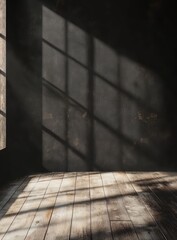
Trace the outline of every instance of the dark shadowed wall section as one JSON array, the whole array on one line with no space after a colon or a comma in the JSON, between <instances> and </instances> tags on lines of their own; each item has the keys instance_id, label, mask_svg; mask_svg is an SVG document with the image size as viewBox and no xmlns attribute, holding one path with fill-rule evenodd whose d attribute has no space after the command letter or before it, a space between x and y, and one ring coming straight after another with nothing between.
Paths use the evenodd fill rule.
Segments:
<instances>
[{"instance_id":1,"label":"dark shadowed wall section","mask_svg":"<svg viewBox=\"0 0 177 240\"><path fill-rule=\"evenodd\" d=\"M175 106L176 80L174 42L175 33L173 28L176 20L173 9L169 9L167 5L161 1L142 2L138 1L120 1L116 4L106 1L96 3L83 1L56 1L50 2L45 0L42 8L43 16L43 38L42 42L43 52L43 164L49 170L67 170L72 171L95 170L147 170L170 169L176 166L175 160L176 152L174 146L176 142L176 113ZM171 30L166 31L171 23Z\"/></svg>"},{"instance_id":2,"label":"dark shadowed wall section","mask_svg":"<svg viewBox=\"0 0 177 240\"><path fill-rule=\"evenodd\" d=\"M30 173L41 171L42 167L41 153L42 145L41 129L42 103L41 72L42 54L40 41L42 32L42 14L41 3L37 1L26 0L14 2L12 1L7 1L7 147L3 153L2 163L3 161L3 167L2 179L6 180L24 175Z\"/></svg>"},{"instance_id":3,"label":"dark shadowed wall section","mask_svg":"<svg viewBox=\"0 0 177 240\"><path fill-rule=\"evenodd\" d=\"M7 1L7 148L0 152L3 171L2 179L20 176L41 171L74 171L103 170L107 171L118 170L175 170L177 166L176 160L177 152L177 112L176 55L177 30L176 1L169 3L160 0L148 1L134 0L116 1L116 4L111 1L72 1L68 0L50 1L21 0L17 1Z\"/></svg>"}]
</instances>

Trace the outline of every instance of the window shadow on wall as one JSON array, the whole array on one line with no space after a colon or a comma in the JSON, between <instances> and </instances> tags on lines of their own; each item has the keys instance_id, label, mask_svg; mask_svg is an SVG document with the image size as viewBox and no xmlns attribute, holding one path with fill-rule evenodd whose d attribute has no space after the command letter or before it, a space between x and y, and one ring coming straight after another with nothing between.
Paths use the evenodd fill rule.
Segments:
<instances>
[{"instance_id":1,"label":"window shadow on wall","mask_svg":"<svg viewBox=\"0 0 177 240\"><path fill-rule=\"evenodd\" d=\"M67 171L102 170L148 170L172 167L167 162L168 145L172 138L166 117L164 93L165 84L161 75L157 70L135 58L133 59L131 53L124 53L109 44L100 37L95 37L93 33L82 26L78 26L72 19L73 14L66 16L57 12L58 7L54 11L43 4L43 21L42 25L43 31L42 38L43 64L43 164L46 169L53 171ZM79 6L75 7L79 12Z\"/></svg>"}]
</instances>

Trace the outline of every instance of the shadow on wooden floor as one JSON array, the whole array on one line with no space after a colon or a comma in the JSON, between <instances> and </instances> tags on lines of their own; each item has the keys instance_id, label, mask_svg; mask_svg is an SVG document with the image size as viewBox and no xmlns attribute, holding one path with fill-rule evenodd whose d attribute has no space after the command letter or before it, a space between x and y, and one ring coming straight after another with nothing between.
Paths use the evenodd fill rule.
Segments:
<instances>
[{"instance_id":1,"label":"shadow on wooden floor","mask_svg":"<svg viewBox=\"0 0 177 240\"><path fill-rule=\"evenodd\" d=\"M75 240L80 238L89 239L150 239L157 240L168 239L175 240L177 231L177 180L176 173L158 172L93 172L80 172L76 173L61 173L41 174L32 176L13 182L5 188L1 189L0 216L0 237L4 239L14 239L14 237L22 239L57 239L70 239Z\"/></svg>"}]
</instances>

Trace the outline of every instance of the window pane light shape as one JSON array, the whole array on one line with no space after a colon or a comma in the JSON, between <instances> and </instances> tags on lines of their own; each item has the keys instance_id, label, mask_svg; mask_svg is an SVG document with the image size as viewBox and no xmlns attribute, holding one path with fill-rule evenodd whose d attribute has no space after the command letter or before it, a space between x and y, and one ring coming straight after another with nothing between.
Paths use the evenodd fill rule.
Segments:
<instances>
[{"instance_id":1,"label":"window pane light shape","mask_svg":"<svg viewBox=\"0 0 177 240\"><path fill-rule=\"evenodd\" d=\"M0 0L0 150L4 149L6 146L6 0Z\"/></svg>"}]
</instances>

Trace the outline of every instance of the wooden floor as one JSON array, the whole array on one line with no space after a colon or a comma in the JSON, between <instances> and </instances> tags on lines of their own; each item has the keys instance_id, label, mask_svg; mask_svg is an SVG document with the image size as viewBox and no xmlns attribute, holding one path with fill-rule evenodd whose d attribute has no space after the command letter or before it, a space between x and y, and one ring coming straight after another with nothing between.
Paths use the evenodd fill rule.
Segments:
<instances>
[{"instance_id":1,"label":"wooden floor","mask_svg":"<svg viewBox=\"0 0 177 240\"><path fill-rule=\"evenodd\" d=\"M91 173L55 173L40 175L30 176L12 183L6 188L1 190L0 209L0 239L6 240L10 239L17 240L25 239L30 240L54 240L52 239L65 240L69 239L76 240L82 239L103 240L109 240L113 239L118 240L153 240L162 239L177 240L177 173L157 172L127 172L109 172L107 173L93 172Z\"/></svg>"}]
</instances>

